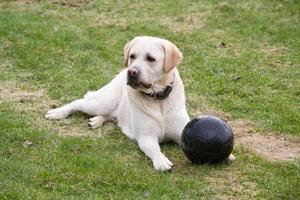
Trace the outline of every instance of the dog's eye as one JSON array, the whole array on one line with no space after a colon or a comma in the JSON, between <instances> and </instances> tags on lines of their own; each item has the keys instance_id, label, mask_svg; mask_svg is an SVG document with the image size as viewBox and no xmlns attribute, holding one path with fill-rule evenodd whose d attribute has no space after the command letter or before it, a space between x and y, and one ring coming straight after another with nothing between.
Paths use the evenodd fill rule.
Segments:
<instances>
[{"instance_id":1,"label":"dog's eye","mask_svg":"<svg viewBox=\"0 0 300 200\"><path fill-rule=\"evenodd\" d=\"M148 55L146 58L147 61L150 62L155 62L157 60L151 56Z\"/></svg>"},{"instance_id":2,"label":"dog's eye","mask_svg":"<svg viewBox=\"0 0 300 200\"><path fill-rule=\"evenodd\" d=\"M135 54L131 54L130 57L130 59L135 59L136 58Z\"/></svg>"}]
</instances>

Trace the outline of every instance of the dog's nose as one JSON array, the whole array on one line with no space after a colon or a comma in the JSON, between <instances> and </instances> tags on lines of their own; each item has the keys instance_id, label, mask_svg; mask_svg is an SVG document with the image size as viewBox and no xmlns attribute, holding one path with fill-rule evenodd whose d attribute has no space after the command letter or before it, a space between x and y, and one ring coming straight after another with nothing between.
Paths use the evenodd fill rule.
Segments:
<instances>
[{"instance_id":1,"label":"dog's nose","mask_svg":"<svg viewBox=\"0 0 300 200\"><path fill-rule=\"evenodd\" d=\"M130 78L134 79L138 77L139 73L139 71L135 68L131 68L127 70L129 71L127 73L129 77Z\"/></svg>"}]
</instances>

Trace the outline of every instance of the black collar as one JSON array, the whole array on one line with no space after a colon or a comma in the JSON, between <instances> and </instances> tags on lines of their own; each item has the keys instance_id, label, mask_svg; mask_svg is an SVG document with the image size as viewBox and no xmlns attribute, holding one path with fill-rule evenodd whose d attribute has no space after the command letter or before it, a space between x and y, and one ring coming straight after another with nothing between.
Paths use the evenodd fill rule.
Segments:
<instances>
[{"instance_id":1,"label":"black collar","mask_svg":"<svg viewBox=\"0 0 300 200\"><path fill-rule=\"evenodd\" d=\"M166 86L164 90L160 92L146 93L142 91L140 92L143 93L145 95L150 96L148 97L152 97L156 99L161 100L166 99L168 97L172 90L172 85L168 85L170 86Z\"/></svg>"},{"instance_id":2,"label":"black collar","mask_svg":"<svg viewBox=\"0 0 300 200\"><path fill-rule=\"evenodd\" d=\"M163 91L158 92L146 93L142 91L140 92L145 95L146 95L155 99L162 100L167 98L171 92L173 87L174 79L172 83L171 81L171 84L165 87ZM175 76L174 74L174 78L175 80Z\"/></svg>"}]
</instances>

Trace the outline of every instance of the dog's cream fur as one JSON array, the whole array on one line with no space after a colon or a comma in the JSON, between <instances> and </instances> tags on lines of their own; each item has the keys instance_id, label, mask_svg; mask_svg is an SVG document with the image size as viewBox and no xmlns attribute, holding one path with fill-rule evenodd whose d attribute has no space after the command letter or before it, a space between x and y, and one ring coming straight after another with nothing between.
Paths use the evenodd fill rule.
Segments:
<instances>
[{"instance_id":1,"label":"dog's cream fur","mask_svg":"<svg viewBox=\"0 0 300 200\"><path fill-rule=\"evenodd\" d=\"M135 38L126 44L124 49L125 63L128 68L123 70L109 83L97 91L87 93L83 99L76 100L66 105L56 109L51 110L46 114L46 118L53 119L64 119L74 112L80 111L92 116L88 123L94 128L100 126L106 121L116 121L118 125L129 138L136 140L140 148L152 161L155 169L161 171L170 170L173 164L161 151L158 143L170 140L180 144L182 130L189 120L185 105L184 87L176 67L180 62L182 58L182 54L175 45L166 40L158 38L145 36ZM134 67L140 71L139 77L140 83L137 88L131 87L127 84L127 70ZM149 93L162 91L165 87L172 83L173 87L172 91L166 99L160 100L147 96L141 92ZM156 60L150 62L147 58L149 55Z\"/></svg>"}]
</instances>

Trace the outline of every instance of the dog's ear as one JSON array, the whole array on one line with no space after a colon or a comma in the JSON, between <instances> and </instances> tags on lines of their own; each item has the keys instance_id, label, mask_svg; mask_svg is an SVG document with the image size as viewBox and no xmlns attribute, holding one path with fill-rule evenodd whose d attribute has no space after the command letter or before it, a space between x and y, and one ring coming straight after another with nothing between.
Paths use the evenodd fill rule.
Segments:
<instances>
[{"instance_id":1,"label":"dog's ear","mask_svg":"<svg viewBox=\"0 0 300 200\"><path fill-rule=\"evenodd\" d=\"M128 65L129 53L132 46L133 40L132 40L127 43L126 44L124 48L124 53L125 63L125 67L129 66Z\"/></svg>"},{"instance_id":2,"label":"dog's ear","mask_svg":"<svg viewBox=\"0 0 300 200\"><path fill-rule=\"evenodd\" d=\"M178 48L172 43L168 41L164 41L162 45L165 53L164 66L164 72L168 73L170 71L180 63L183 57L182 54Z\"/></svg>"}]
</instances>

